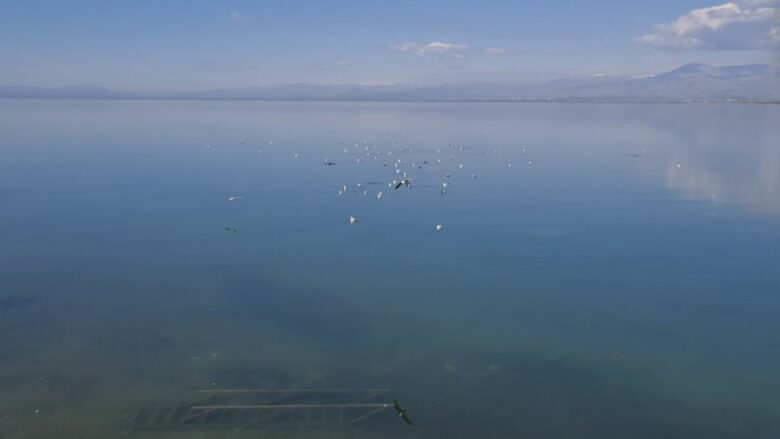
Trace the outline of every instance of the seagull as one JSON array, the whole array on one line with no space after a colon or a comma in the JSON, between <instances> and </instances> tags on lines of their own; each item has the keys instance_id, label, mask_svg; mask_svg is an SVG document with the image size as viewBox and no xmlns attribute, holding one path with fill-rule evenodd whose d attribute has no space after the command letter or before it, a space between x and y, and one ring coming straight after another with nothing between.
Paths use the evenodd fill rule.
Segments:
<instances>
[{"instance_id":1,"label":"seagull","mask_svg":"<svg viewBox=\"0 0 780 439\"><path fill-rule=\"evenodd\" d=\"M435 227L436 232L438 232L442 231L443 227L443 225L441 224L437 224Z\"/></svg>"},{"instance_id":2,"label":"seagull","mask_svg":"<svg viewBox=\"0 0 780 439\"><path fill-rule=\"evenodd\" d=\"M356 224L358 221L356 217L354 216L350 216L349 219L349 224Z\"/></svg>"},{"instance_id":3,"label":"seagull","mask_svg":"<svg viewBox=\"0 0 780 439\"><path fill-rule=\"evenodd\" d=\"M393 400L394 408L396 412L396 414L404 420L408 425L413 426L415 425L410 419L407 414L407 409L402 408L396 400Z\"/></svg>"},{"instance_id":4,"label":"seagull","mask_svg":"<svg viewBox=\"0 0 780 439\"><path fill-rule=\"evenodd\" d=\"M410 179L406 178L405 178L395 183L394 189L397 189L404 185L407 187L411 186L410 185Z\"/></svg>"},{"instance_id":5,"label":"seagull","mask_svg":"<svg viewBox=\"0 0 780 439\"><path fill-rule=\"evenodd\" d=\"M383 195L384 194L380 191L379 193L378 191L377 198L377 199L381 199Z\"/></svg>"},{"instance_id":6,"label":"seagull","mask_svg":"<svg viewBox=\"0 0 780 439\"><path fill-rule=\"evenodd\" d=\"M228 197L228 201L234 201L243 199L243 197L241 196L230 196L232 197Z\"/></svg>"},{"instance_id":7,"label":"seagull","mask_svg":"<svg viewBox=\"0 0 780 439\"><path fill-rule=\"evenodd\" d=\"M336 165L336 163L331 161L327 159L325 159L324 164L324 165L331 166Z\"/></svg>"},{"instance_id":8,"label":"seagull","mask_svg":"<svg viewBox=\"0 0 780 439\"><path fill-rule=\"evenodd\" d=\"M228 227L224 227L225 231L231 232L234 233L238 233L238 230L233 228Z\"/></svg>"}]
</instances>

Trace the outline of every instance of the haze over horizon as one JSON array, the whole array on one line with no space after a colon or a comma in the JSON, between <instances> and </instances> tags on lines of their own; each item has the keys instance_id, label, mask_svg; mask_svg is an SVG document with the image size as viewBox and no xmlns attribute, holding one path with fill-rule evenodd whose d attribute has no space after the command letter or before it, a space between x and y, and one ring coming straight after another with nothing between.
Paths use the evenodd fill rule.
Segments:
<instances>
[{"instance_id":1,"label":"haze over horizon","mask_svg":"<svg viewBox=\"0 0 780 439\"><path fill-rule=\"evenodd\" d=\"M0 84L44 87L94 85L127 92L148 91L158 92L262 86L293 83L374 85L381 84L431 85L482 80L546 81L563 77L597 77L607 75L649 76L695 62L714 65L762 64L778 65L780 0L690 1L622 2L610 0L595 3L578 1L561 8L542 1L481 3L436 1L423 4L404 1L390 3L341 1L295 6L285 2L174 0L136 5L90 1L58 2L41 0L6 5L0 15Z\"/></svg>"}]
</instances>

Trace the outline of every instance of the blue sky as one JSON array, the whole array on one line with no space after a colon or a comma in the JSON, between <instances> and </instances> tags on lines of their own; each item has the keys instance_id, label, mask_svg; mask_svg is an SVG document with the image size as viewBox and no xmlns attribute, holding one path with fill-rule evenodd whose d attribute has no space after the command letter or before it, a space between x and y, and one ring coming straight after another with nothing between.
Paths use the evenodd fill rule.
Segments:
<instances>
[{"instance_id":1,"label":"blue sky","mask_svg":"<svg viewBox=\"0 0 780 439\"><path fill-rule=\"evenodd\" d=\"M235 87L300 82L324 84L339 83L439 83L473 80L537 80L576 75L615 74L647 75L693 61L714 64L777 63L779 0L724 0L588 1L551 2L547 1L349 1L345 0L314 2L278 1L159 0L149 1L18 0L0 2L0 84L49 86L91 84L126 90L169 90Z\"/></svg>"}]
</instances>

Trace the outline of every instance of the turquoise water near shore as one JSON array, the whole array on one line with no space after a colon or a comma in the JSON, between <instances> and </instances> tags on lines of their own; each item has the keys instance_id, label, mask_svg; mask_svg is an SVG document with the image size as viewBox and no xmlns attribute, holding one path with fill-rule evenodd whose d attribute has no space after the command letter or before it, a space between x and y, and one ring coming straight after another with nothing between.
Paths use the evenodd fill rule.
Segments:
<instances>
[{"instance_id":1,"label":"turquoise water near shore","mask_svg":"<svg viewBox=\"0 0 780 439\"><path fill-rule=\"evenodd\" d=\"M214 101L0 101L0 434L5 438L80 438L279 437L262 429L135 430L126 420L138 408L160 401L183 400L202 388L389 388L418 424L411 429L388 413L361 427L284 432L288 437L543 438L776 438L780 433L780 295L780 107L767 105L242 102ZM405 171L412 187L387 187Z\"/></svg>"}]
</instances>

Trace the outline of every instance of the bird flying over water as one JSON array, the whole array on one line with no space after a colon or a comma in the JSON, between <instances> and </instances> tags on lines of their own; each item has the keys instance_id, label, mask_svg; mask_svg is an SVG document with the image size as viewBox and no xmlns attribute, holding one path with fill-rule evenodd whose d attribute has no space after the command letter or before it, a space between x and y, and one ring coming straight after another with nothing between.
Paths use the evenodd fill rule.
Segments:
<instances>
[{"instance_id":1,"label":"bird flying over water","mask_svg":"<svg viewBox=\"0 0 780 439\"><path fill-rule=\"evenodd\" d=\"M407 414L407 409L402 408L396 400L393 400L394 408L396 412L396 414L404 420L408 425L413 426L415 425L410 419Z\"/></svg>"}]
</instances>

